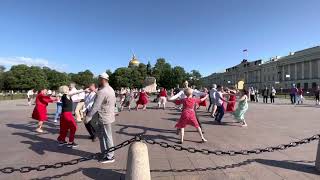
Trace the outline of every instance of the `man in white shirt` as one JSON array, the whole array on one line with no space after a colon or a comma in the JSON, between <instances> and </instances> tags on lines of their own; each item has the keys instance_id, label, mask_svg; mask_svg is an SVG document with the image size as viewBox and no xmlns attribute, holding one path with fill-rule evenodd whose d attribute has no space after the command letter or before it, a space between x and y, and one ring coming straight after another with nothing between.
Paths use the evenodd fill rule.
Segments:
<instances>
[{"instance_id":1,"label":"man in white shirt","mask_svg":"<svg viewBox=\"0 0 320 180\"><path fill-rule=\"evenodd\" d=\"M186 98L185 93L184 95L184 90L181 90L180 92L173 96L169 98L169 100L173 100L178 98L182 99ZM201 95L205 95L207 94L198 90L194 89L193 92L193 96L200 97ZM188 81L185 81L184 84L184 88L188 88Z\"/></svg>"},{"instance_id":2,"label":"man in white shirt","mask_svg":"<svg viewBox=\"0 0 320 180\"><path fill-rule=\"evenodd\" d=\"M216 116L215 117L215 121L216 121L220 124L225 112L223 111L225 111L223 106L223 102L227 102L223 97L223 91L222 93L223 87L224 86L218 85L217 87L217 91L215 95L216 100L217 112Z\"/></svg>"},{"instance_id":3,"label":"man in white shirt","mask_svg":"<svg viewBox=\"0 0 320 180\"><path fill-rule=\"evenodd\" d=\"M31 106L34 95L34 89L32 89L28 91L27 94L28 101L28 105Z\"/></svg>"},{"instance_id":4,"label":"man in white shirt","mask_svg":"<svg viewBox=\"0 0 320 180\"><path fill-rule=\"evenodd\" d=\"M75 113L75 109L77 105L78 101L78 95L74 93L76 93L78 91L75 86L77 85L74 83L70 83L69 88L69 92L70 94L74 94L76 95L71 96L71 100L73 101L73 105L72 110L73 114Z\"/></svg>"},{"instance_id":5,"label":"man in white shirt","mask_svg":"<svg viewBox=\"0 0 320 180\"><path fill-rule=\"evenodd\" d=\"M78 102L75 109L75 113L76 121L80 123L84 117L82 109L83 109L85 102L85 92L80 92L82 93L77 94Z\"/></svg>"},{"instance_id":6,"label":"man in white shirt","mask_svg":"<svg viewBox=\"0 0 320 180\"><path fill-rule=\"evenodd\" d=\"M96 95L97 88L96 87L94 83L92 83L89 87L90 92L86 94L85 98L84 99L84 107L82 111L85 113L83 114L89 113L91 110L93 106ZM94 118L93 120L87 121L84 122L86 128L90 136L90 139L94 142L96 138L96 132L94 126L97 122L95 122Z\"/></svg>"},{"instance_id":7,"label":"man in white shirt","mask_svg":"<svg viewBox=\"0 0 320 180\"><path fill-rule=\"evenodd\" d=\"M217 107L216 104L216 99L215 95L217 91L217 89L216 91L217 86L218 85L214 84L213 83L212 88L209 92L210 102L210 104L208 108L208 112L210 112L211 105L212 107L211 116L213 116L213 118L216 112Z\"/></svg>"}]
</instances>

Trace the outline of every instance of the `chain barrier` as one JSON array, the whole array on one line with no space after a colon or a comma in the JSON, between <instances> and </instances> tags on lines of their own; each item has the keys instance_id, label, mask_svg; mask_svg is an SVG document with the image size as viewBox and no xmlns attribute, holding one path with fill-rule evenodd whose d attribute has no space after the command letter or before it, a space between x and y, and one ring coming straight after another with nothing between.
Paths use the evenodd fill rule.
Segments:
<instances>
[{"instance_id":1,"label":"chain barrier","mask_svg":"<svg viewBox=\"0 0 320 180\"><path fill-rule=\"evenodd\" d=\"M296 147L300 145L306 144L316 140L320 140L320 134L318 134L311 137L302 139L302 140L292 142L287 144L283 144L276 146L272 146L264 148L258 148L250 150L241 150L237 151L233 150L226 151L218 150L213 151L206 149L198 149L191 147L184 147L180 145L173 145L169 144L166 142L158 142L151 139L144 139L145 142L152 145L156 144L164 148L169 148L173 149L177 151L186 151L190 153L201 153L207 155L220 155L218 156L224 155L231 156L242 155L259 154L267 152L271 152L275 151L284 150L292 147Z\"/></svg>"},{"instance_id":2,"label":"chain barrier","mask_svg":"<svg viewBox=\"0 0 320 180\"><path fill-rule=\"evenodd\" d=\"M41 165L34 167L27 166L19 168L9 167L7 167L0 169L0 172L7 174L10 174L15 172L26 173L30 172L31 171L44 171L48 169L56 169L71 165L79 164L79 163L91 160L97 159L102 156L110 152L112 152L129 145L130 144L134 142L142 140L140 136L135 136L137 137L132 138L121 143L117 145L106 150L105 152L101 153L96 153L86 157L83 157L75 159L69 161L59 162L54 164L48 165Z\"/></svg>"},{"instance_id":3,"label":"chain barrier","mask_svg":"<svg viewBox=\"0 0 320 180\"><path fill-rule=\"evenodd\" d=\"M150 139L145 138L142 136L136 136L117 145L108 149L102 153L96 153L91 155L87 157L83 157L75 159L69 161L61 162L49 165L40 165L36 167L24 166L26 167L17 168L11 167L7 167L0 169L0 172L7 174L10 174L15 172L26 173L33 171L44 171L48 169L57 169L66 166L78 164L78 163L87 161L97 159L103 155L105 155L110 152L112 152L127 146L134 142L142 141L142 140L148 144L154 145L158 145L163 148L169 148L173 149L177 151L186 151L190 153L201 153L207 155L220 155L218 156L224 155L231 156L242 155L259 154L267 152L271 152L275 151L284 150L292 147L296 147L300 145L306 144L316 140L320 140L320 133L311 137L302 139L302 140L292 142L287 144L283 144L276 146L272 146L265 148L260 148L249 150L242 150L236 151L232 150L228 151L218 150L213 151L206 149L198 149L191 147L184 147L180 145L172 145L165 142L160 142Z\"/></svg>"}]
</instances>

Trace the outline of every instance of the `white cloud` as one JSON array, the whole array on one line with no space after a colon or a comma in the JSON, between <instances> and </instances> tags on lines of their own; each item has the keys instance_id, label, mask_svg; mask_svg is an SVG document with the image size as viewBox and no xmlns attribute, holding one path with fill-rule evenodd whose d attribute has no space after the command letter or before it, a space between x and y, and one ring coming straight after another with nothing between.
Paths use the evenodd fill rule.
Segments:
<instances>
[{"instance_id":1,"label":"white cloud","mask_svg":"<svg viewBox=\"0 0 320 180\"><path fill-rule=\"evenodd\" d=\"M65 64L59 65L49 62L47 59L39 58L21 57L0 57L0 65L3 65L7 67L11 67L11 66L20 64L24 64L28 66L34 66L47 67L61 71L63 71L63 68L64 70L66 66Z\"/></svg>"}]
</instances>

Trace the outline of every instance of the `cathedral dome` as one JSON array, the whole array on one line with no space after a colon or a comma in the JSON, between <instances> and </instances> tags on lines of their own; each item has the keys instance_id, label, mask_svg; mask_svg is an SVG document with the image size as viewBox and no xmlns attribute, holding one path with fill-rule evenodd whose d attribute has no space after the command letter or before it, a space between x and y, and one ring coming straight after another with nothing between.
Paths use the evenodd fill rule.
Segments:
<instances>
[{"instance_id":1,"label":"cathedral dome","mask_svg":"<svg viewBox=\"0 0 320 180\"><path fill-rule=\"evenodd\" d=\"M135 56L134 54L132 57L132 58L129 63L129 67L135 66L139 66L140 62L138 60Z\"/></svg>"}]
</instances>

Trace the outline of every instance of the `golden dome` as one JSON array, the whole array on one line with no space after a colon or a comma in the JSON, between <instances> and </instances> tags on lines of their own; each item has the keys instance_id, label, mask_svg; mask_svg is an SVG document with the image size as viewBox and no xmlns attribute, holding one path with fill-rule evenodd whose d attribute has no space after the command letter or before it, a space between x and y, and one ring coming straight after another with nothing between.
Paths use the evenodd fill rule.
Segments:
<instances>
[{"instance_id":1,"label":"golden dome","mask_svg":"<svg viewBox=\"0 0 320 180\"><path fill-rule=\"evenodd\" d=\"M132 57L132 58L129 63L129 66L139 66L140 62L138 60L135 56L134 54Z\"/></svg>"}]
</instances>

